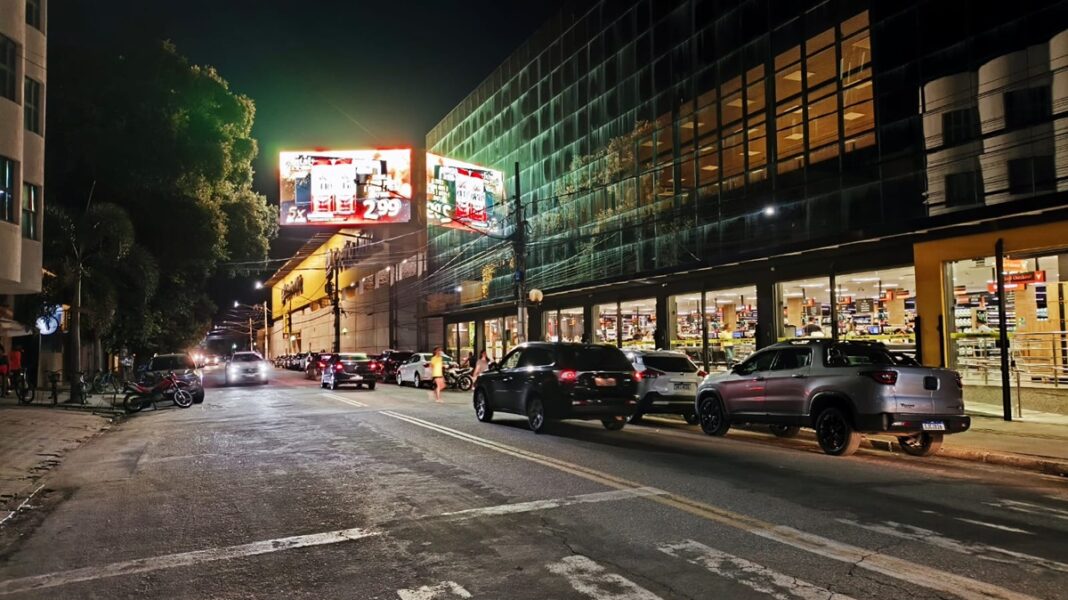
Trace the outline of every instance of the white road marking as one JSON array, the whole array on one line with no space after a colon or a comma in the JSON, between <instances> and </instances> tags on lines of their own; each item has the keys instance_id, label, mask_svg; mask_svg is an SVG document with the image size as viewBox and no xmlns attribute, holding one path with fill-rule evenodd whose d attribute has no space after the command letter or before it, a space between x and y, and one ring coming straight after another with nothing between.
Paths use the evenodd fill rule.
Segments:
<instances>
[{"instance_id":1,"label":"white road marking","mask_svg":"<svg viewBox=\"0 0 1068 600\"><path fill-rule=\"evenodd\" d=\"M919 512L926 514L934 515L938 515L941 514L936 511L930 510L920 510Z\"/></svg>"},{"instance_id":2,"label":"white road marking","mask_svg":"<svg viewBox=\"0 0 1068 600\"><path fill-rule=\"evenodd\" d=\"M845 519L837 519L839 522L893 537L927 543L937 547L997 563L1008 564L1031 570L1037 567L1060 572L1068 573L1068 564L980 543L960 541L943 536L933 531L905 524L889 521L882 524L865 524Z\"/></svg>"},{"instance_id":3,"label":"white road marking","mask_svg":"<svg viewBox=\"0 0 1068 600\"><path fill-rule=\"evenodd\" d=\"M586 504L621 500L668 493L655 488L645 487L641 488L592 493L555 499L541 500L462 510L443 514L442 517L461 517L466 518L478 516L495 516L544 510L579 504Z\"/></svg>"},{"instance_id":4,"label":"white road marking","mask_svg":"<svg viewBox=\"0 0 1068 600\"><path fill-rule=\"evenodd\" d=\"M693 540L686 540L676 543L659 545L657 549L671 556L684 559L692 564L704 567L716 575L739 583L755 591L769 595L777 600L853 600L852 598L800 580L794 577L778 572L759 564L717 550Z\"/></svg>"},{"instance_id":5,"label":"white road marking","mask_svg":"<svg viewBox=\"0 0 1068 600\"><path fill-rule=\"evenodd\" d=\"M1002 599L1035 600L1030 596L994 585L877 552L772 523L675 494L645 496L648 500L808 552L912 584L970 600ZM380 411L381 414L464 441L578 476L617 489L633 489L643 487L637 483L597 470L497 442L393 411Z\"/></svg>"},{"instance_id":6,"label":"white road marking","mask_svg":"<svg viewBox=\"0 0 1068 600\"><path fill-rule=\"evenodd\" d=\"M967 523L986 527L1008 532L1025 534L1029 535L1033 535L1033 533L1025 530L1007 526L976 520L957 517L956 520Z\"/></svg>"},{"instance_id":7,"label":"white road marking","mask_svg":"<svg viewBox=\"0 0 1068 600\"><path fill-rule=\"evenodd\" d=\"M994 502L985 502L989 506L1003 508L1023 513L1054 517L1059 519L1068 520L1068 510L1057 509L1027 502L1001 499Z\"/></svg>"},{"instance_id":8,"label":"white road marking","mask_svg":"<svg viewBox=\"0 0 1068 600\"><path fill-rule=\"evenodd\" d=\"M44 485L43 484L39 486L24 499L13 511L9 511L7 515L0 521L0 527L2 525L21 511L32 499L35 495L43 489Z\"/></svg>"},{"instance_id":9,"label":"white road marking","mask_svg":"<svg viewBox=\"0 0 1068 600\"><path fill-rule=\"evenodd\" d=\"M0 595L60 586L81 582L221 560L233 559L311 546L332 544L380 535L385 532L354 528L313 534L253 542L248 544L181 553L26 577L0 582ZM631 490L617 490L570 496L561 498L490 506L419 517L414 521L441 518L451 521L465 520L479 517L532 512L573 505L615 501L646 496L664 492L651 488L639 488Z\"/></svg>"},{"instance_id":10,"label":"white road marking","mask_svg":"<svg viewBox=\"0 0 1068 600\"><path fill-rule=\"evenodd\" d=\"M472 598L472 596L468 591L458 584L452 581L445 581L433 586L425 586L415 589L410 589L398 590L397 593L401 600L431 600L455 597L460 598Z\"/></svg>"},{"instance_id":11,"label":"white road marking","mask_svg":"<svg viewBox=\"0 0 1068 600\"><path fill-rule=\"evenodd\" d=\"M360 401L351 399L337 394L329 393L323 393L322 396L335 400L357 407L364 408L368 406L368 405Z\"/></svg>"},{"instance_id":12,"label":"white road marking","mask_svg":"<svg viewBox=\"0 0 1068 600\"><path fill-rule=\"evenodd\" d=\"M589 558L579 555L564 557L560 562L547 565L548 570L554 574L563 576L576 591L595 600L662 600L660 597L618 574L609 572L603 567Z\"/></svg>"},{"instance_id":13,"label":"white road marking","mask_svg":"<svg viewBox=\"0 0 1068 600\"><path fill-rule=\"evenodd\" d=\"M264 540L245 544L157 556L40 575L0 581L0 595L50 588L80 582L193 565L210 562L253 556L306 547L336 544L381 535L381 532L359 528L351 528L334 531Z\"/></svg>"}]
</instances>

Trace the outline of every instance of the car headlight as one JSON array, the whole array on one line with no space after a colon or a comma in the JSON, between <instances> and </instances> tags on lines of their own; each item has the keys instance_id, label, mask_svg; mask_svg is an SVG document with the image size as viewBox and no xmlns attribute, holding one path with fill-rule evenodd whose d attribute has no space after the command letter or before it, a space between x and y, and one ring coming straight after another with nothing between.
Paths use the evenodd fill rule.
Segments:
<instances>
[{"instance_id":1,"label":"car headlight","mask_svg":"<svg viewBox=\"0 0 1068 600\"><path fill-rule=\"evenodd\" d=\"M263 374L267 372L268 368L268 367L267 363L260 363L259 368L260 373Z\"/></svg>"}]
</instances>

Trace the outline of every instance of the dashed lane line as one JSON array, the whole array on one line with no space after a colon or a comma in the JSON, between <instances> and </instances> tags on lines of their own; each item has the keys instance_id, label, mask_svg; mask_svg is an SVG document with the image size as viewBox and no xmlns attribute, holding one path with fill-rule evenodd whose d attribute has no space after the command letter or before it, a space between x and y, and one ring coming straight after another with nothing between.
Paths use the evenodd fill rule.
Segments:
<instances>
[{"instance_id":1,"label":"dashed lane line","mask_svg":"<svg viewBox=\"0 0 1068 600\"><path fill-rule=\"evenodd\" d=\"M308 547L343 543L383 535L387 531L359 528L351 528L332 531L264 540L243 544L152 557L0 581L0 596L134 574L219 561L235 559ZM628 490L616 490L571 496L553 499L489 506L420 517L410 521L424 521L438 519L446 521L460 521L490 516L533 512L575 505L625 500L664 493L652 488L636 488ZM400 521L397 526L402 526L408 521Z\"/></svg>"},{"instance_id":2,"label":"dashed lane line","mask_svg":"<svg viewBox=\"0 0 1068 600\"><path fill-rule=\"evenodd\" d=\"M842 562L895 579L969 600L1033 600L1033 597L991 584L960 576L864 548L843 543L785 526L781 526L682 496L667 494L646 496L648 500L687 512L696 516L826 558ZM381 414L473 444L539 464L617 489L633 489L645 486L604 472L497 442L393 411L380 411Z\"/></svg>"},{"instance_id":3,"label":"dashed lane line","mask_svg":"<svg viewBox=\"0 0 1068 600\"><path fill-rule=\"evenodd\" d=\"M986 527L1012 533L1016 533L1030 535L1034 535L1032 532L1025 530L1013 527L983 521L970 519L961 517L955 517L955 520L971 524Z\"/></svg>"},{"instance_id":4,"label":"dashed lane line","mask_svg":"<svg viewBox=\"0 0 1068 600\"><path fill-rule=\"evenodd\" d=\"M419 588L398 590L397 593L400 600L444 600L450 598L458 598L469 599L473 596L465 589L454 581L445 581L432 586L423 586Z\"/></svg>"},{"instance_id":5,"label":"dashed lane line","mask_svg":"<svg viewBox=\"0 0 1068 600\"><path fill-rule=\"evenodd\" d=\"M601 565L583 555L570 555L560 561L546 566L551 573L564 577L576 591L594 600L662 600L659 596L618 574L610 572Z\"/></svg>"},{"instance_id":6,"label":"dashed lane line","mask_svg":"<svg viewBox=\"0 0 1068 600\"><path fill-rule=\"evenodd\" d=\"M985 502L989 506L996 507L1023 513L1055 518L1064 520L1068 520L1068 510L1058 509L1028 502L1002 499L992 502Z\"/></svg>"}]
</instances>

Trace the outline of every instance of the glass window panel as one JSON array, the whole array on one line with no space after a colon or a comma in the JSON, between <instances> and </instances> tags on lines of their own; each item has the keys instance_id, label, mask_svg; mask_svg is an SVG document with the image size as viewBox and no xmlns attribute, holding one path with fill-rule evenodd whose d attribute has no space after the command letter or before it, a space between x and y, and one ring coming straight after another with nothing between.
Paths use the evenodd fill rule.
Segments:
<instances>
[{"instance_id":1,"label":"glass window panel","mask_svg":"<svg viewBox=\"0 0 1068 600\"><path fill-rule=\"evenodd\" d=\"M808 59L806 67L808 72L808 82L809 86L816 86L836 77L835 47L827 49Z\"/></svg>"},{"instance_id":2,"label":"glass window panel","mask_svg":"<svg viewBox=\"0 0 1068 600\"><path fill-rule=\"evenodd\" d=\"M698 159L698 178L701 185L718 182L719 178L719 168L718 153L714 151L700 155Z\"/></svg>"},{"instance_id":3,"label":"glass window panel","mask_svg":"<svg viewBox=\"0 0 1068 600\"><path fill-rule=\"evenodd\" d=\"M837 96L831 95L823 99L812 103L809 106L809 118L822 117L830 113L837 111Z\"/></svg>"},{"instance_id":4,"label":"glass window panel","mask_svg":"<svg viewBox=\"0 0 1068 600\"><path fill-rule=\"evenodd\" d=\"M695 136L695 122L693 116L681 118L678 124L678 135L680 148L684 151L688 150Z\"/></svg>"},{"instance_id":5,"label":"glass window panel","mask_svg":"<svg viewBox=\"0 0 1068 600\"><path fill-rule=\"evenodd\" d=\"M776 93L776 100L779 102L796 95L800 94L802 87L802 74L800 64L798 64L778 72L775 79Z\"/></svg>"},{"instance_id":6,"label":"glass window panel","mask_svg":"<svg viewBox=\"0 0 1068 600\"><path fill-rule=\"evenodd\" d=\"M703 346L703 332L701 310L701 294L678 295L668 299L675 305L675 321L671 335L670 346L672 350L685 352L690 356L699 359L701 350Z\"/></svg>"},{"instance_id":7,"label":"glass window panel","mask_svg":"<svg viewBox=\"0 0 1068 600\"><path fill-rule=\"evenodd\" d=\"M863 29L865 29L869 26L868 11L863 12L842 22L840 26L842 36L845 37Z\"/></svg>"},{"instance_id":8,"label":"glass window panel","mask_svg":"<svg viewBox=\"0 0 1068 600\"><path fill-rule=\"evenodd\" d=\"M708 330L709 348L708 364L711 371L725 371L735 363L745 360L755 349L755 337L758 324L756 306L756 288L751 286L745 288L711 291L705 292L705 326Z\"/></svg>"},{"instance_id":9,"label":"glass window panel","mask_svg":"<svg viewBox=\"0 0 1068 600\"><path fill-rule=\"evenodd\" d=\"M862 82L860 78L852 79L848 83L861 82L845 89L843 93L843 101L845 106L872 99L872 87L870 79L870 69L865 69Z\"/></svg>"},{"instance_id":10,"label":"glass window panel","mask_svg":"<svg viewBox=\"0 0 1068 600\"><path fill-rule=\"evenodd\" d=\"M847 108L843 114L843 118L845 131L844 134L847 138L855 136L863 132L868 131L874 128L874 107L873 102L869 101Z\"/></svg>"},{"instance_id":11,"label":"glass window panel","mask_svg":"<svg viewBox=\"0 0 1068 600\"><path fill-rule=\"evenodd\" d=\"M830 337L832 330L830 319L830 301L831 297L830 282L828 278L812 278L814 279L783 282L779 284L780 302L783 318L782 330L778 334L780 340L798 337Z\"/></svg>"},{"instance_id":12,"label":"glass window panel","mask_svg":"<svg viewBox=\"0 0 1068 600\"><path fill-rule=\"evenodd\" d=\"M871 60L871 54L869 33L865 32L852 37L843 41L841 45L841 70L844 75L868 66Z\"/></svg>"},{"instance_id":13,"label":"glass window panel","mask_svg":"<svg viewBox=\"0 0 1068 600\"><path fill-rule=\"evenodd\" d=\"M750 115L761 113L765 110L765 98L764 83L762 79L748 86L746 94L747 108L747 113Z\"/></svg>"},{"instance_id":14,"label":"glass window panel","mask_svg":"<svg viewBox=\"0 0 1068 600\"><path fill-rule=\"evenodd\" d=\"M735 93L725 97L722 112L723 120L724 124L731 124L741 119L743 115L743 101L741 93Z\"/></svg>"},{"instance_id":15,"label":"glass window panel","mask_svg":"<svg viewBox=\"0 0 1068 600\"><path fill-rule=\"evenodd\" d=\"M728 178L742 173L744 169L744 154L743 147L740 143L736 146L724 147L723 154L723 177Z\"/></svg>"},{"instance_id":16,"label":"glass window panel","mask_svg":"<svg viewBox=\"0 0 1068 600\"><path fill-rule=\"evenodd\" d=\"M811 56L815 53L833 44L835 39L835 33L833 27L807 40L805 46L807 55Z\"/></svg>"},{"instance_id":17,"label":"glass window panel","mask_svg":"<svg viewBox=\"0 0 1068 600\"><path fill-rule=\"evenodd\" d=\"M638 144L638 159L641 169L644 170L651 166L652 162L654 149L653 140L653 136L649 135L639 139Z\"/></svg>"},{"instance_id":18,"label":"glass window panel","mask_svg":"<svg viewBox=\"0 0 1068 600\"><path fill-rule=\"evenodd\" d=\"M680 164L680 182L681 191L690 191L695 187L696 183L694 159L693 154L687 154Z\"/></svg>"},{"instance_id":19,"label":"glass window panel","mask_svg":"<svg viewBox=\"0 0 1068 600\"><path fill-rule=\"evenodd\" d=\"M656 312L656 302L655 298L620 303L620 308L622 317L621 324L622 346L629 349L656 349L655 333L657 329Z\"/></svg>"},{"instance_id":20,"label":"glass window panel","mask_svg":"<svg viewBox=\"0 0 1068 600\"><path fill-rule=\"evenodd\" d=\"M707 136L715 134L718 129L717 106L713 104L699 110L697 116L697 127L702 140Z\"/></svg>"},{"instance_id":21,"label":"glass window panel","mask_svg":"<svg viewBox=\"0 0 1068 600\"><path fill-rule=\"evenodd\" d=\"M776 56L774 62L774 66L777 71L782 70L786 67L797 63L800 59L800 46L796 46Z\"/></svg>"}]
</instances>

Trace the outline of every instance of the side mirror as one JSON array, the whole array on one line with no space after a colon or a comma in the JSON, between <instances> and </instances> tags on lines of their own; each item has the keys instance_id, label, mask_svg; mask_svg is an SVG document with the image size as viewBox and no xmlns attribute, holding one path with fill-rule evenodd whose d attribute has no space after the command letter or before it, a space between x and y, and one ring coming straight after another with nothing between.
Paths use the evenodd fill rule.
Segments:
<instances>
[{"instance_id":1,"label":"side mirror","mask_svg":"<svg viewBox=\"0 0 1068 600\"><path fill-rule=\"evenodd\" d=\"M733 374L741 374L741 365L736 363L730 365L730 372Z\"/></svg>"}]
</instances>

